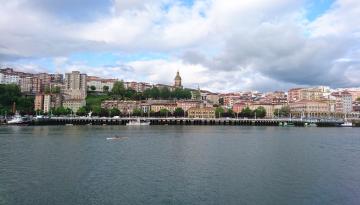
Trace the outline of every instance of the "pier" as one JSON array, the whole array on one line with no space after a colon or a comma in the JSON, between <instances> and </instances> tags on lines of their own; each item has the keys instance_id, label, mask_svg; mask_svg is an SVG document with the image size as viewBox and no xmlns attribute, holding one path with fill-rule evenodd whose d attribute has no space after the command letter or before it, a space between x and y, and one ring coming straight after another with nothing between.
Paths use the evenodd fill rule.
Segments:
<instances>
[{"instance_id":1,"label":"pier","mask_svg":"<svg viewBox=\"0 0 360 205\"><path fill-rule=\"evenodd\" d=\"M292 119L288 118L284 119L250 119L228 118L152 118L150 117L146 118L142 117L139 119L143 120L150 121L150 125L216 125L239 126L279 126L280 123L284 124L292 124L299 127L304 126L307 124L315 123L318 126L338 126L344 122L340 120L312 120ZM119 118L97 117L50 117L52 118L47 118L35 120L31 122L31 125L65 125L69 124L76 125L126 125L130 121L135 120L139 118Z\"/></svg>"}]
</instances>

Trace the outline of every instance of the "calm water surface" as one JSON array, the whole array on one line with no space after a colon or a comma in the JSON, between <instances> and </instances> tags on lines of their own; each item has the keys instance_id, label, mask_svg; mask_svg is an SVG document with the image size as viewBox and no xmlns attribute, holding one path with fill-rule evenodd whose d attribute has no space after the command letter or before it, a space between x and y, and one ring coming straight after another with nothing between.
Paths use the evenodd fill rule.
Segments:
<instances>
[{"instance_id":1,"label":"calm water surface","mask_svg":"<svg viewBox=\"0 0 360 205\"><path fill-rule=\"evenodd\" d=\"M145 128L134 128L115 126L49 127L0 127L0 204L31 204L35 205L50 204L56 205L71 204L145 204L149 205L168 204L182 204L186 205L197 204L277 204L360 204L360 128L306 128L198 126L152 126ZM125 140L111 141L105 139L115 135L129 137Z\"/></svg>"}]
</instances>

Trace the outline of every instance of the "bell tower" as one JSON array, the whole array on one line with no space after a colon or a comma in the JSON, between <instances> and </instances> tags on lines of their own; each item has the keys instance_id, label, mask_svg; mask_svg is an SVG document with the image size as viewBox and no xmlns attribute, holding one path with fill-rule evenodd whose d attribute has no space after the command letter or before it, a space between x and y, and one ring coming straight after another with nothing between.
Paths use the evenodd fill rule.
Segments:
<instances>
[{"instance_id":1,"label":"bell tower","mask_svg":"<svg viewBox=\"0 0 360 205\"><path fill-rule=\"evenodd\" d=\"M182 88L182 80L178 70L175 78L174 81L174 86L178 88Z\"/></svg>"}]
</instances>

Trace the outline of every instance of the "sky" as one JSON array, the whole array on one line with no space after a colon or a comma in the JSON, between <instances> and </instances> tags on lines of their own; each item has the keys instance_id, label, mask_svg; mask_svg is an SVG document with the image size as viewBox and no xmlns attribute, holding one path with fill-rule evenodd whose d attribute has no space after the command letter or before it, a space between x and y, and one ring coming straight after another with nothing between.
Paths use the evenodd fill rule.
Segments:
<instances>
[{"instance_id":1,"label":"sky","mask_svg":"<svg viewBox=\"0 0 360 205\"><path fill-rule=\"evenodd\" d=\"M205 89L216 92L231 92L249 90L267 91L276 90L286 90L293 87L304 87L322 85L333 87L360 87L360 0L186 0L64 0L60 1L46 0L0 0L0 67L14 67L17 71L63 73L75 70L105 78L114 78L131 81L172 84L177 70L179 70L185 87Z\"/></svg>"}]
</instances>

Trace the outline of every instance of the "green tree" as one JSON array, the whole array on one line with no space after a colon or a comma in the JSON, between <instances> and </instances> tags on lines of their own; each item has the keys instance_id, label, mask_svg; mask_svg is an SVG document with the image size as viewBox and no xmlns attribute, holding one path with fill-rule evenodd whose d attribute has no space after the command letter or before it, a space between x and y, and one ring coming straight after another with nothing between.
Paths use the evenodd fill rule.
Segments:
<instances>
[{"instance_id":1,"label":"green tree","mask_svg":"<svg viewBox=\"0 0 360 205\"><path fill-rule=\"evenodd\" d=\"M99 116L102 117L108 117L109 115L109 110L104 108L101 108L100 111Z\"/></svg>"},{"instance_id":2,"label":"green tree","mask_svg":"<svg viewBox=\"0 0 360 205\"><path fill-rule=\"evenodd\" d=\"M185 113L185 112L182 108L178 107L177 107L174 112L174 116L177 117L184 117Z\"/></svg>"},{"instance_id":3,"label":"green tree","mask_svg":"<svg viewBox=\"0 0 360 205\"><path fill-rule=\"evenodd\" d=\"M95 91L96 89L97 88L93 85L91 85L90 88L91 91Z\"/></svg>"},{"instance_id":4,"label":"green tree","mask_svg":"<svg viewBox=\"0 0 360 205\"><path fill-rule=\"evenodd\" d=\"M164 109L160 109L159 113L161 115L159 116L166 117L170 115L170 111L166 109L162 108Z\"/></svg>"},{"instance_id":5,"label":"green tree","mask_svg":"<svg viewBox=\"0 0 360 205\"><path fill-rule=\"evenodd\" d=\"M160 90L160 98L165 99L169 99L171 96L171 92L168 87L162 87Z\"/></svg>"},{"instance_id":6,"label":"green tree","mask_svg":"<svg viewBox=\"0 0 360 205\"><path fill-rule=\"evenodd\" d=\"M99 106L95 106L91 108L92 112L92 115L95 116L100 116L101 111L101 107Z\"/></svg>"},{"instance_id":7,"label":"green tree","mask_svg":"<svg viewBox=\"0 0 360 205\"><path fill-rule=\"evenodd\" d=\"M142 116L143 112L141 109L137 108L133 109L132 115L135 116Z\"/></svg>"},{"instance_id":8,"label":"green tree","mask_svg":"<svg viewBox=\"0 0 360 205\"><path fill-rule=\"evenodd\" d=\"M235 116L235 114L233 110L232 109L228 109L226 113L227 117L229 117L234 118Z\"/></svg>"},{"instance_id":9,"label":"green tree","mask_svg":"<svg viewBox=\"0 0 360 205\"><path fill-rule=\"evenodd\" d=\"M109 86L105 86L107 85L103 86L103 91L107 93L109 92Z\"/></svg>"},{"instance_id":10,"label":"green tree","mask_svg":"<svg viewBox=\"0 0 360 205\"><path fill-rule=\"evenodd\" d=\"M120 110L117 108L114 108L110 109L109 113L110 111L110 116L112 117L116 116L120 116L121 114Z\"/></svg>"},{"instance_id":11,"label":"green tree","mask_svg":"<svg viewBox=\"0 0 360 205\"><path fill-rule=\"evenodd\" d=\"M356 101L360 102L360 98L359 96L356 100Z\"/></svg>"},{"instance_id":12,"label":"green tree","mask_svg":"<svg viewBox=\"0 0 360 205\"><path fill-rule=\"evenodd\" d=\"M264 107L260 106L254 110L254 114L255 114L257 118L264 118L266 115L266 109Z\"/></svg>"},{"instance_id":13,"label":"green tree","mask_svg":"<svg viewBox=\"0 0 360 205\"><path fill-rule=\"evenodd\" d=\"M86 107L81 107L81 109L80 107L76 113L76 115L81 116L86 116L88 112L87 113Z\"/></svg>"},{"instance_id":14,"label":"green tree","mask_svg":"<svg viewBox=\"0 0 360 205\"><path fill-rule=\"evenodd\" d=\"M128 99L134 99L135 95L136 95L136 91L130 88L126 90L125 93L125 97Z\"/></svg>"},{"instance_id":15,"label":"green tree","mask_svg":"<svg viewBox=\"0 0 360 205\"><path fill-rule=\"evenodd\" d=\"M290 115L290 108L289 106L285 106L280 109L275 109L274 114L274 116L283 117L289 117Z\"/></svg>"},{"instance_id":16,"label":"green tree","mask_svg":"<svg viewBox=\"0 0 360 205\"><path fill-rule=\"evenodd\" d=\"M111 94L118 98L123 98L125 94L126 91L123 81L116 81L114 84L111 92L113 93Z\"/></svg>"},{"instance_id":17,"label":"green tree","mask_svg":"<svg viewBox=\"0 0 360 205\"><path fill-rule=\"evenodd\" d=\"M254 116L254 112L248 107L245 108L244 107L240 113L240 117L252 118Z\"/></svg>"},{"instance_id":18,"label":"green tree","mask_svg":"<svg viewBox=\"0 0 360 205\"><path fill-rule=\"evenodd\" d=\"M215 109L215 113L216 117L223 117L223 115L225 111L222 107L218 107Z\"/></svg>"},{"instance_id":19,"label":"green tree","mask_svg":"<svg viewBox=\"0 0 360 205\"><path fill-rule=\"evenodd\" d=\"M160 91L157 87L153 87L150 91L150 97L153 99L159 99L160 95Z\"/></svg>"},{"instance_id":20,"label":"green tree","mask_svg":"<svg viewBox=\"0 0 360 205\"><path fill-rule=\"evenodd\" d=\"M148 89L144 90L143 94L144 98L148 99L151 98L151 90L153 89Z\"/></svg>"}]
</instances>

